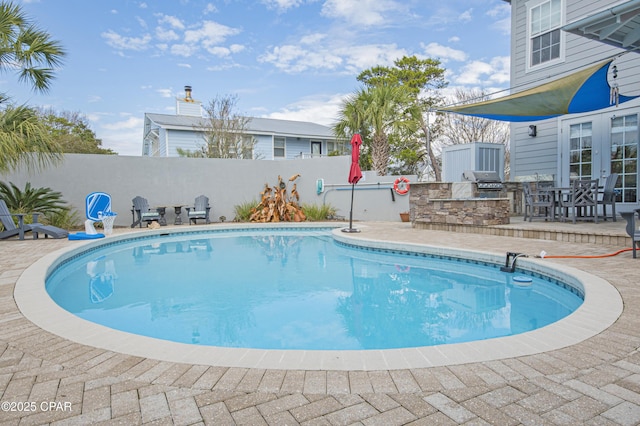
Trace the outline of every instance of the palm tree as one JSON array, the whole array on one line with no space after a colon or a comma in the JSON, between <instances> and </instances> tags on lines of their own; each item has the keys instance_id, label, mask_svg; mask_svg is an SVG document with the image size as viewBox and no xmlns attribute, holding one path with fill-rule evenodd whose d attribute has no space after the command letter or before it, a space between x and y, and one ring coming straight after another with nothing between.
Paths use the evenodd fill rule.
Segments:
<instances>
[{"instance_id":1,"label":"palm tree","mask_svg":"<svg viewBox=\"0 0 640 426\"><path fill-rule=\"evenodd\" d=\"M65 53L59 42L52 40L49 34L37 28L25 15L20 6L4 1L0 3L0 71L9 71L18 70L18 81L30 83L34 90L42 92L49 90L55 68L60 65ZM0 94L0 105L5 105L0 112L0 172L7 172L22 164L30 168L41 168L48 164L57 162L61 157L61 149L51 137L46 127L42 125L35 111L25 106L14 106L7 103L8 97L4 94Z\"/></svg>"},{"instance_id":2,"label":"palm tree","mask_svg":"<svg viewBox=\"0 0 640 426\"><path fill-rule=\"evenodd\" d=\"M0 114L0 172L5 173L14 169L23 164L30 169L40 169L52 163L56 163L62 159L62 149L53 139L44 123L38 116L35 110L24 106L7 106Z\"/></svg>"},{"instance_id":3,"label":"palm tree","mask_svg":"<svg viewBox=\"0 0 640 426\"><path fill-rule=\"evenodd\" d=\"M25 15L21 7L10 2L1 2L0 7L0 70L18 69L19 81L25 81L33 85L34 90L47 91L54 76L53 72L56 67L60 65L65 52L58 41L52 40L48 33L36 27Z\"/></svg>"},{"instance_id":4,"label":"palm tree","mask_svg":"<svg viewBox=\"0 0 640 426\"><path fill-rule=\"evenodd\" d=\"M389 134L398 133L412 132L416 129L420 113L409 92L404 87L397 85L380 85L361 89L347 98L339 112L338 122L334 126L334 131L338 137L348 138L351 133L372 134L370 145L372 168L380 175L387 175L390 155ZM366 137L363 144L367 144Z\"/></svg>"}]
</instances>

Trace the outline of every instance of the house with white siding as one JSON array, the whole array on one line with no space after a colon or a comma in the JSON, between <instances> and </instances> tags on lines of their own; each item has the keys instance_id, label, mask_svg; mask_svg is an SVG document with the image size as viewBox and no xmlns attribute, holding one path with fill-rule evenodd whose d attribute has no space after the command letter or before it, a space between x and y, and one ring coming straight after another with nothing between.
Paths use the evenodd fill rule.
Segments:
<instances>
[{"instance_id":1,"label":"house with white siding","mask_svg":"<svg viewBox=\"0 0 640 426\"><path fill-rule=\"evenodd\" d=\"M245 137L253 138L255 142L250 159L281 160L299 158L320 157L332 154L343 154L348 151L347 141L336 139L330 127L309 122L252 117L248 120ZM176 98L176 114L167 114L145 113L142 156L169 157L179 156L178 149L195 151L205 144L203 123L207 122L203 115L201 102L193 99L191 95L191 87L185 86L185 98Z\"/></svg>"},{"instance_id":2,"label":"house with white siding","mask_svg":"<svg viewBox=\"0 0 640 426\"><path fill-rule=\"evenodd\" d=\"M578 177L604 180L611 172L620 174L616 186L620 192L617 201L624 211L637 206L639 199L639 128L640 98L616 105L617 94L640 96L640 0L504 0L511 4L511 88L528 89L571 74L608 59L613 59L607 72L607 79L612 88L607 107L589 112L566 114L553 118L529 122L525 120L511 123L510 160L511 179L522 181L549 177L562 186L568 186L570 178Z\"/></svg>"}]
</instances>

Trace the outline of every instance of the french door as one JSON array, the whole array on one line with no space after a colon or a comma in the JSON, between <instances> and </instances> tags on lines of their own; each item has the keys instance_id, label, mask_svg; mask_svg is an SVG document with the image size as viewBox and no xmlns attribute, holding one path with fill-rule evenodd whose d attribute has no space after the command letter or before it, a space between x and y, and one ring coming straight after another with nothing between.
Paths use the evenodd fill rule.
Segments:
<instances>
[{"instance_id":1,"label":"french door","mask_svg":"<svg viewBox=\"0 0 640 426\"><path fill-rule=\"evenodd\" d=\"M602 185L608 175L612 173L618 173L618 179L616 183L617 197L617 203L638 203L638 169L639 125L637 113L620 115L620 111L615 111L619 114L609 113L562 121L562 154L559 166L560 170L560 184L567 187L572 179L579 178L600 179Z\"/></svg>"}]
</instances>

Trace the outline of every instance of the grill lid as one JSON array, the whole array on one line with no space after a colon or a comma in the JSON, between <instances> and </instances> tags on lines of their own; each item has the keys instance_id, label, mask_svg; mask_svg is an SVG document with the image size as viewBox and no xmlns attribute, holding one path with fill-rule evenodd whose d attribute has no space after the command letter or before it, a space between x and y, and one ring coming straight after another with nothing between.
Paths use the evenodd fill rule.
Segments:
<instances>
[{"instance_id":1,"label":"grill lid","mask_svg":"<svg viewBox=\"0 0 640 426\"><path fill-rule=\"evenodd\" d=\"M463 172L463 177L465 180L480 183L501 183L501 179L497 171L481 171L467 170Z\"/></svg>"}]
</instances>

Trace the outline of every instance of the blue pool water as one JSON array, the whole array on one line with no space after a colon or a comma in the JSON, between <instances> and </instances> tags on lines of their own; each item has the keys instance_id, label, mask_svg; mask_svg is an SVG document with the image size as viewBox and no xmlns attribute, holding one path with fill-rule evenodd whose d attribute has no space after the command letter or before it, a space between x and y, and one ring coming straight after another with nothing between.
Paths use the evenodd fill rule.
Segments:
<instances>
[{"instance_id":1,"label":"blue pool water","mask_svg":"<svg viewBox=\"0 0 640 426\"><path fill-rule=\"evenodd\" d=\"M584 299L560 284L539 276L529 275L524 286L513 281L514 274L500 272L499 267L406 253L357 248L334 241L329 230L266 230L197 233L143 238L108 245L77 256L59 265L47 279L46 290L58 305L81 318L118 330L178 342L203 345L271 349L337 350L382 349L427 346L492 338L526 332L560 320L579 307Z\"/></svg>"}]
</instances>

